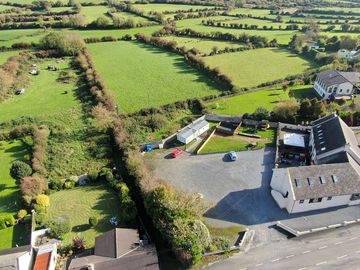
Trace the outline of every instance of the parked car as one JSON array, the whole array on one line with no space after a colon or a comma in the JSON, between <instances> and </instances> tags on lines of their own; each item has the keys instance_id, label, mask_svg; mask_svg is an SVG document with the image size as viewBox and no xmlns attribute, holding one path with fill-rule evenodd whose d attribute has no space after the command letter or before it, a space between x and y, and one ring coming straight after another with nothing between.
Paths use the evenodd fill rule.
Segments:
<instances>
[{"instance_id":1,"label":"parked car","mask_svg":"<svg viewBox=\"0 0 360 270\"><path fill-rule=\"evenodd\" d=\"M235 151L232 151L228 152L228 155L231 161L236 161L237 159L237 155Z\"/></svg>"},{"instance_id":2,"label":"parked car","mask_svg":"<svg viewBox=\"0 0 360 270\"><path fill-rule=\"evenodd\" d=\"M183 153L183 152L184 151L179 148L175 148L171 154L172 158L176 158L178 156Z\"/></svg>"}]
</instances>

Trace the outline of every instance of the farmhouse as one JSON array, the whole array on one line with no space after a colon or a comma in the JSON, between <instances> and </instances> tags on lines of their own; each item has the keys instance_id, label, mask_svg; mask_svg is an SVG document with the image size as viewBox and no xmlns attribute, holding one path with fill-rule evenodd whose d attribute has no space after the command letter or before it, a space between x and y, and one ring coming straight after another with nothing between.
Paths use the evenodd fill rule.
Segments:
<instances>
[{"instance_id":1,"label":"farmhouse","mask_svg":"<svg viewBox=\"0 0 360 270\"><path fill-rule=\"evenodd\" d=\"M360 82L360 72L342 72L334 70L329 70L318 73L314 85L314 89L316 93L320 98L328 100L335 99L352 99L353 97L354 89L357 88L356 84Z\"/></svg>"},{"instance_id":2,"label":"farmhouse","mask_svg":"<svg viewBox=\"0 0 360 270\"><path fill-rule=\"evenodd\" d=\"M352 60L357 58L360 57L360 50L351 50L351 51L344 49L340 49L337 53L337 55L339 58L348 59Z\"/></svg>"},{"instance_id":3,"label":"farmhouse","mask_svg":"<svg viewBox=\"0 0 360 270\"><path fill-rule=\"evenodd\" d=\"M97 237L95 241L95 245L94 254L89 256L83 256L72 259L68 269L71 270L81 270L85 269L90 270L100 270L104 269L113 270L158 270L159 268L156 249L153 245L141 242L137 230L120 228L116 228Z\"/></svg>"},{"instance_id":4,"label":"farmhouse","mask_svg":"<svg viewBox=\"0 0 360 270\"><path fill-rule=\"evenodd\" d=\"M284 208L290 213L295 213L327 208L332 207L360 204L360 151L357 140L352 130L335 113L313 122L311 127L294 126L282 124L279 125L279 131L280 137L278 143L278 152L277 165L273 172L271 183L271 193L280 208ZM288 140L292 138L287 151L284 151L284 142ZM283 136L289 133L291 126L296 133L292 136ZM289 154L286 159L291 161L282 163L285 153Z\"/></svg>"},{"instance_id":5,"label":"farmhouse","mask_svg":"<svg viewBox=\"0 0 360 270\"><path fill-rule=\"evenodd\" d=\"M201 135L208 130L209 130L209 124L206 120L200 119L182 129L177 135L177 140L185 144L189 143Z\"/></svg>"}]
</instances>

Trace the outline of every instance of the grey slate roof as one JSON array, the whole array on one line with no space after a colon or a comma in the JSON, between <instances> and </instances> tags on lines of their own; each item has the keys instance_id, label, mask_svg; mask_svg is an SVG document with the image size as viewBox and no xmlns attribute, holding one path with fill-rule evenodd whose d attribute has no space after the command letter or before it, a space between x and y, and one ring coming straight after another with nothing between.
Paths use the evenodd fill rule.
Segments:
<instances>
[{"instance_id":1,"label":"grey slate roof","mask_svg":"<svg viewBox=\"0 0 360 270\"><path fill-rule=\"evenodd\" d=\"M180 135L185 138L189 137L190 136L207 125L210 124L205 120L201 120L196 122L195 122L186 127L178 133Z\"/></svg>"},{"instance_id":2,"label":"grey slate roof","mask_svg":"<svg viewBox=\"0 0 360 270\"><path fill-rule=\"evenodd\" d=\"M317 74L317 78L324 82L326 86L338 85L339 84L349 82L353 84L356 83L360 82L360 73L356 72L341 72L334 70L327 70L321 72Z\"/></svg>"},{"instance_id":3,"label":"grey slate roof","mask_svg":"<svg viewBox=\"0 0 360 270\"><path fill-rule=\"evenodd\" d=\"M349 163L339 163L335 164L329 164L306 166L287 168L295 198L295 200L299 200L321 198L332 196L349 195L356 193L360 193L360 176ZM335 184L332 179L332 178L334 174L338 180ZM321 184L320 177L325 177L325 183ZM309 184L308 178L310 178L310 182L313 181L312 185ZM300 186L296 186L301 182Z\"/></svg>"}]
</instances>

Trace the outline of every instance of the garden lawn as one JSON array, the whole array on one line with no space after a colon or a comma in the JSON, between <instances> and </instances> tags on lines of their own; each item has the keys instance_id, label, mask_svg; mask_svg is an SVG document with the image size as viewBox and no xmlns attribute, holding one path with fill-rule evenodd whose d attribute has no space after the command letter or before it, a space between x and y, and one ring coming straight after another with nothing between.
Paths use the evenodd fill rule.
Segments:
<instances>
[{"instance_id":1,"label":"garden lawn","mask_svg":"<svg viewBox=\"0 0 360 270\"><path fill-rule=\"evenodd\" d=\"M242 151L247 150L248 142L241 140L241 136L231 136L227 137L214 134L211 138L207 143L203 149L201 150L200 154L217 153L227 152L232 151Z\"/></svg>"},{"instance_id":2,"label":"garden lawn","mask_svg":"<svg viewBox=\"0 0 360 270\"><path fill-rule=\"evenodd\" d=\"M219 93L219 88L207 77L199 73L187 64L182 57L176 54L163 51L157 48L135 42L110 42L106 43L101 43L89 44L88 47L94 61L96 68L106 83L108 89L113 92L119 107L120 111L129 112L133 112L144 108L157 107L178 101Z\"/></svg>"},{"instance_id":3,"label":"garden lawn","mask_svg":"<svg viewBox=\"0 0 360 270\"><path fill-rule=\"evenodd\" d=\"M199 50L199 51L203 53L208 54L212 51L213 47L217 47L220 50L227 48L225 47L234 48L238 48L244 46L240 43L239 43L231 41L221 41L206 39L194 38L184 37L179 37L169 36L163 38L170 41L176 41L178 46L180 47L184 46L189 50L193 48L195 48Z\"/></svg>"},{"instance_id":4,"label":"garden lawn","mask_svg":"<svg viewBox=\"0 0 360 270\"><path fill-rule=\"evenodd\" d=\"M21 205L21 196L18 184L17 184L15 179L10 176L10 169L13 161L18 160L29 160L28 151L28 146L20 140L15 140L13 141L0 141L0 155L1 159L0 166L0 215L7 214L14 214L20 209Z\"/></svg>"},{"instance_id":5,"label":"garden lawn","mask_svg":"<svg viewBox=\"0 0 360 270\"><path fill-rule=\"evenodd\" d=\"M64 190L56 192L50 195L50 206L46 218L48 220L54 220L62 217L66 217L70 220L72 231L64 236L64 243L69 244L75 236L81 236L85 238L87 248L94 246L95 237L113 228L109 221L110 218L114 216L119 217L120 208L119 207L119 200L117 194L112 190L103 184L96 184L98 185L93 185L78 187L68 190ZM100 222L94 228L90 228L88 224L89 217L96 216Z\"/></svg>"},{"instance_id":6,"label":"garden lawn","mask_svg":"<svg viewBox=\"0 0 360 270\"><path fill-rule=\"evenodd\" d=\"M5 249L9 249L17 246L21 246L25 245L29 243L29 239L31 232L27 229L25 225L21 224L20 225L16 225L2 230L0 230L0 250Z\"/></svg>"},{"instance_id":7,"label":"garden lawn","mask_svg":"<svg viewBox=\"0 0 360 270\"><path fill-rule=\"evenodd\" d=\"M223 54L204 58L205 62L212 67L219 67L222 72L230 77L235 85L239 87L253 87L263 83L285 78L286 76L300 74L309 69L317 67L316 65L285 49L271 48L265 48L261 49L258 49L234 53Z\"/></svg>"},{"instance_id":8,"label":"garden lawn","mask_svg":"<svg viewBox=\"0 0 360 270\"><path fill-rule=\"evenodd\" d=\"M22 116L35 116L48 115L52 113L60 112L75 106L80 106L75 93L77 88L74 82L67 84L58 82L57 80L61 71L66 71L70 70L70 64L69 60L62 61L61 63L56 63L54 59L49 61L45 61L38 65L38 69L40 69L40 74L36 76L31 76L31 82L29 86L25 88L25 94L19 96L15 95L11 98L6 100L2 103L0 103L0 122L21 117ZM52 64L59 68L59 71L47 71L47 64Z\"/></svg>"}]
</instances>

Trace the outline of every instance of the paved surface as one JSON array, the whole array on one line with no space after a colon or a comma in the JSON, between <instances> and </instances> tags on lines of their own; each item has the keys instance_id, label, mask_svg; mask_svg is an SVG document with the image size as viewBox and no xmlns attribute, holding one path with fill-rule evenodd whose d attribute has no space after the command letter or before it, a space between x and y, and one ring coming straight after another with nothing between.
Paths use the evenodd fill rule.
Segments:
<instances>
[{"instance_id":1,"label":"paved surface","mask_svg":"<svg viewBox=\"0 0 360 270\"><path fill-rule=\"evenodd\" d=\"M360 224L352 225L351 226L297 238L293 238L288 240L270 244L260 247L251 249L247 252L237 254L226 260L212 265L206 268L210 270L226 270L230 269L245 270L252 270L250 269L262 270L266 269L273 270L308 270L315 269L338 270L360 270Z\"/></svg>"}]
</instances>

